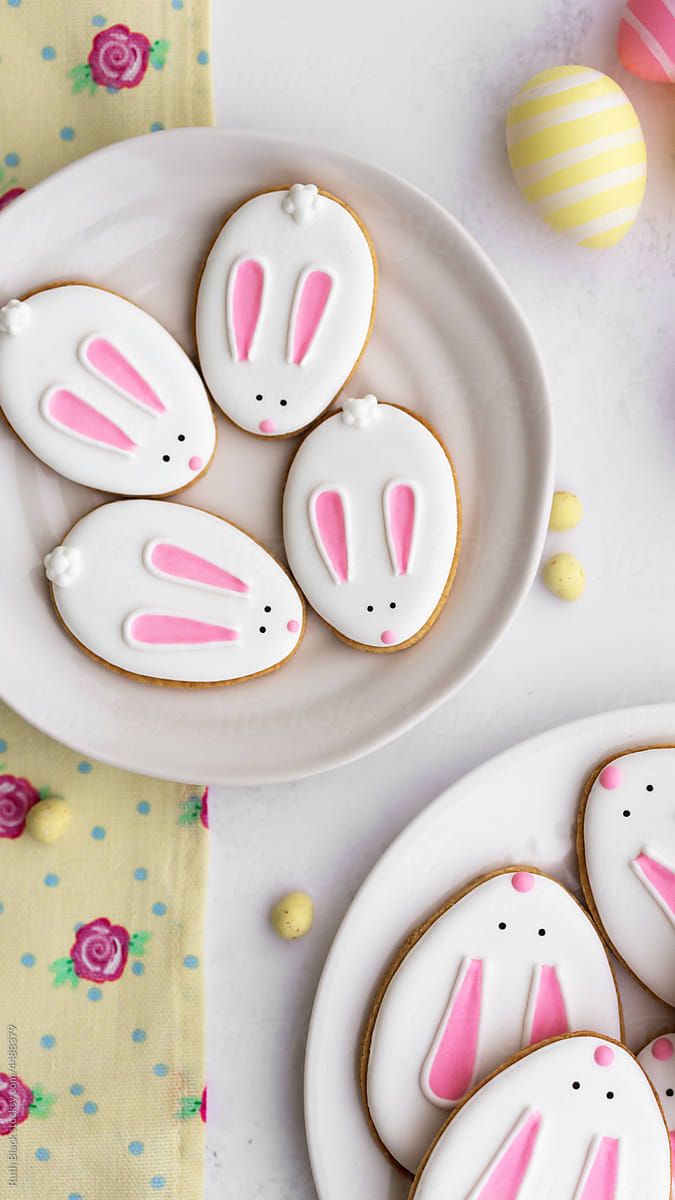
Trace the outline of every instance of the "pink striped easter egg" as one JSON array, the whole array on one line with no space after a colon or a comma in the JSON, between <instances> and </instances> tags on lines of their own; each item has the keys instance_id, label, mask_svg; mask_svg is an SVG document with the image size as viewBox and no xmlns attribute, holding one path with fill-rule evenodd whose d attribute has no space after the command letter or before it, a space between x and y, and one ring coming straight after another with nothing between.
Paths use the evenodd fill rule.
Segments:
<instances>
[{"instance_id":1,"label":"pink striped easter egg","mask_svg":"<svg viewBox=\"0 0 675 1200\"><path fill-rule=\"evenodd\" d=\"M624 66L635 75L646 80L658 82L675 82L675 0L629 0L620 23L618 39L618 52Z\"/></svg>"}]
</instances>

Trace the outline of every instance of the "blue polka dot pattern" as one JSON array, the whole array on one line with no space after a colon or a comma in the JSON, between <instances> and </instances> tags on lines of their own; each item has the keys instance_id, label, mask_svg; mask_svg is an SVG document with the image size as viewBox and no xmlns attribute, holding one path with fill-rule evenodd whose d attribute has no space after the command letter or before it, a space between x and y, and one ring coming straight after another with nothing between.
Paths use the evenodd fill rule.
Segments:
<instances>
[{"instance_id":1,"label":"blue polka dot pattern","mask_svg":"<svg viewBox=\"0 0 675 1200\"><path fill-rule=\"evenodd\" d=\"M43 1035L41 1039L41 1046L46 1049L52 1049L56 1043L56 1038L52 1035Z\"/></svg>"},{"instance_id":2,"label":"blue polka dot pattern","mask_svg":"<svg viewBox=\"0 0 675 1200\"><path fill-rule=\"evenodd\" d=\"M145 972L145 967L144 963L138 961L133 964L132 969L132 973L137 976L142 976Z\"/></svg>"},{"instance_id":3,"label":"blue polka dot pattern","mask_svg":"<svg viewBox=\"0 0 675 1200\"><path fill-rule=\"evenodd\" d=\"M156 121L150 125L150 131L153 132L163 131L165 127L162 122Z\"/></svg>"},{"instance_id":4,"label":"blue polka dot pattern","mask_svg":"<svg viewBox=\"0 0 675 1200\"><path fill-rule=\"evenodd\" d=\"M158 916L162 916L166 914L167 908L166 904L162 902L157 902L153 904L152 909L153 914Z\"/></svg>"},{"instance_id":5,"label":"blue polka dot pattern","mask_svg":"<svg viewBox=\"0 0 675 1200\"><path fill-rule=\"evenodd\" d=\"M74 931L74 932L78 932L83 926L84 922L76 922L73 927Z\"/></svg>"},{"instance_id":6,"label":"blue polka dot pattern","mask_svg":"<svg viewBox=\"0 0 675 1200\"><path fill-rule=\"evenodd\" d=\"M135 1156L139 1156L143 1154L144 1150L144 1144L139 1141L132 1141L128 1147L129 1153Z\"/></svg>"},{"instance_id":7,"label":"blue polka dot pattern","mask_svg":"<svg viewBox=\"0 0 675 1200\"><path fill-rule=\"evenodd\" d=\"M52 873L48 873L44 878L44 882L47 887L53 888L59 885L59 875Z\"/></svg>"},{"instance_id":8,"label":"blue polka dot pattern","mask_svg":"<svg viewBox=\"0 0 675 1200\"><path fill-rule=\"evenodd\" d=\"M95 1102L91 1101L86 1101L83 1106L83 1112L87 1115L95 1115L98 1111L98 1106Z\"/></svg>"},{"instance_id":9,"label":"blue polka dot pattern","mask_svg":"<svg viewBox=\"0 0 675 1200\"><path fill-rule=\"evenodd\" d=\"M4 160L6 165L10 167L15 167L19 165L20 161L20 156L15 152L11 152L6 154Z\"/></svg>"},{"instance_id":10,"label":"blue polka dot pattern","mask_svg":"<svg viewBox=\"0 0 675 1200\"><path fill-rule=\"evenodd\" d=\"M102 998L102 992L100 988L97 987L93 987L88 990L87 997L91 1002L99 1002Z\"/></svg>"},{"instance_id":11,"label":"blue polka dot pattern","mask_svg":"<svg viewBox=\"0 0 675 1200\"><path fill-rule=\"evenodd\" d=\"M70 1090L71 1095L76 1096L76 1097L82 1095L84 1091L84 1086L79 1083L75 1083L71 1085Z\"/></svg>"},{"instance_id":12,"label":"blue polka dot pattern","mask_svg":"<svg viewBox=\"0 0 675 1200\"><path fill-rule=\"evenodd\" d=\"M92 772L93 768L91 763L83 759L78 765L77 769L79 773L84 774L88 774Z\"/></svg>"},{"instance_id":13,"label":"blue polka dot pattern","mask_svg":"<svg viewBox=\"0 0 675 1200\"><path fill-rule=\"evenodd\" d=\"M92 17L92 25L98 27L102 27L106 25L106 18L101 15L96 15Z\"/></svg>"},{"instance_id":14,"label":"blue polka dot pattern","mask_svg":"<svg viewBox=\"0 0 675 1200\"><path fill-rule=\"evenodd\" d=\"M133 1030L131 1035L132 1039L135 1043L141 1043L145 1042L147 1035L145 1030L137 1028Z\"/></svg>"},{"instance_id":15,"label":"blue polka dot pattern","mask_svg":"<svg viewBox=\"0 0 675 1200\"><path fill-rule=\"evenodd\" d=\"M72 127L66 126L61 129L59 133L61 140L66 141L72 141L75 136L75 132Z\"/></svg>"},{"instance_id":16,"label":"blue polka dot pattern","mask_svg":"<svg viewBox=\"0 0 675 1200\"><path fill-rule=\"evenodd\" d=\"M164 1176L156 1175L151 1178L150 1183L151 1188L156 1190L160 1190L164 1188L166 1184L166 1180Z\"/></svg>"},{"instance_id":17,"label":"blue polka dot pattern","mask_svg":"<svg viewBox=\"0 0 675 1200\"><path fill-rule=\"evenodd\" d=\"M141 867L134 869L134 876L135 880L140 881L145 881L148 876L148 872L146 868Z\"/></svg>"},{"instance_id":18,"label":"blue polka dot pattern","mask_svg":"<svg viewBox=\"0 0 675 1200\"><path fill-rule=\"evenodd\" d=\"M201 65L207 65L209 61L209 55L207 51L203 50L198 53L197 58L197 62Z\"/></svg>"},{"instance_id":19,"label":"blue polka dot pattern","mask_svg":"<svg viewBox=\"0 0 675 1200\"><path fill-rule=\"evenodd\" d=\"M0 753L4 753L7 751L8 745L5 739L0 739Z\"/></svg>"},{"instance_id":20,"label":"blue polka dot pattern","mask_svg":"<svg viewBox=\"0 0 675 1200\"><path fill-rule=\"evenodd\" d=\"M142 815L147 815L151 810L151 806L149 802L145 801L138 802L137 809L138 813Z\"/></svg>"},{"instance_id":21,"label":"blue polka dot pattern","mask_svg":"<svg viewBox=\"0 0 675 1200\"><path fill-rule=\"evenodd\" d=\"M0 913L1 915L4 911L4 905L1 901L0 903Z\"/></svg>"},{"instance_id":22,"label":"blue polka dot pattern","mask_svg":"<svg viewBox=\"0 0 675 1200\"><path fill-rule=\"evenodd\" d=\"M106 836L106 830L101 826L94 826L91 831L91 835L93 839L100 841L104 840Z\"/></svg>"},{"instance_id":23,"label":"blue polka dot pattern","mask_svg":"<svg viewBox=\"0 0 675 1200\"><path fill-rule=\"evenodd\" d=\"M49 1161L50 1157L50 1152L47 1148L43 1147L39 1147L35 1152L35 1158L41 1162L45 1162Z\"/></svg>"},{"instance_id":24,"label":"blue polka dot pattern","mask_svg":"<svg viewBox=\"0 0 675 1200\"><path fill-rule=\"evenodd\" d=\"M46 61L54 61L56 57L56 49L52 46L44 46L41 51L42 58Z\"/></svg>"},{"instance_id":25,"label":"blue polka dot pattern","mask_svg":"<svg viewBox=\"0 0 675 1200\"><path fill-rule=\"evenodd\" d=\"M68 1197L68 1200L83 1200L83 1199L80 1193L70 1193Z\"/></svg>"},{"instance_id":26,"label":"blue polka dot pattern","mask_svg":"<svg viewBox=\"0 0 675 1200\"><path fill-rule=\"evenodd\" d=\"M175 10L179 11L183 9L184 5L183 0L172 0L172 6Z\"/></svg>"},{"instance_id":27,"label":"blue polka dot pattern","mask_svg":"<svg viewBox=\"0 0 675 1200\"><path fill-rule=\"evenodd\" d=\"M168 1073L168 1066L163 1063L158 1063L153 1066L153 1072L156 1076L161 1077L165 1077Z\"/></svg>"},{"instance_id":28,"label":"blue polka dot pattern","mask_svg":"<svg viewBox=\"0 0 675 1200\"><path fill-rule=\"evenodd\" d=\"M26 967L31 968L35 965L36 960L35 956L31 953L26 953L21 956L21 960L22 965Z\"/></svg>"},{"instance_id":29,"label":"blue polka dot pattern","mask_svg":"<svg viewBox=\"0 0 675 1200\"><path fill-rule=\"evenodd\" d=\"M11 7L16 8L20 7L22 0L7 0L8 5Z\"/></svg>"},{"instance_id":30,"label":"blue polka dot pattern","mask_svg":"<svg viewBox=\"0 0 675 1200\"><path fill-rule=\"evenodd\" d=\"M196 969L199 964L199 960L197 956L193 955L186 955L183 960L184 966L189 969Z\"/></svg>"}]
</instances>

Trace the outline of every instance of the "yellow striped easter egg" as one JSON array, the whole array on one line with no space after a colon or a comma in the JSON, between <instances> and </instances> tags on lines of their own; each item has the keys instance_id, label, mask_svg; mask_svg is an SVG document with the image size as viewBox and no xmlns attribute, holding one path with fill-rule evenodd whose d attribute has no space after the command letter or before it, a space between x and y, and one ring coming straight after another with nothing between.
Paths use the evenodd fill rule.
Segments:
<instances>
[{"instance_id":1,"label":"yellow striped easter egg","mask_svg":"<svg viewBox=\"0 0 675 1200\"><path fill-rule=\"evenodd\" d=\"M520 90L510 108L507 123L507 146L512 169L522 193L554 230L566 233L581 245L604 248L615 244L630 230L638 214L646 183L646 148L638 117L628 98L616 82L597 70L570 65L539 72Z\"/></svg>"}]
</instances>

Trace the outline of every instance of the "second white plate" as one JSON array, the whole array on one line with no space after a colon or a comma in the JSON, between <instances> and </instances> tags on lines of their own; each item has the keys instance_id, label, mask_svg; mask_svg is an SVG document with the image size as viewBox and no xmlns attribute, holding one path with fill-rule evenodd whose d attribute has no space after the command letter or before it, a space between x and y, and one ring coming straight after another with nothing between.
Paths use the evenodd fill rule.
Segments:
<instances>
[{"instance_id":1,"label":"second white plate","mask_svg":"<svg viewBox=\"0 0 675 1200\"><path fill-rule=\"evenodd\" d=\"M34 725L90 756L160 777L228 784L272 782L310 774L358 757L391 739L435 708L475 671L507 627L532 582L545 532L552 488L553 445L551 407L539 358L523 319L497 273L463 228L432 200L393 175L335 153L273 137L216 130L187 129L155 134L107 148L64 169L14 203L0 215L0 303L51 281L73 279L101 284L141 304L193 352L192 307L200 265L228 210L255 191L296 181L314 181L348 200L367 222L380 260L381 287L373 337L350 388L413 408L435 425L454 457L462 497L463 541L455 587L438 623L421 644L397 656L375 656L348 649L314 618L293 662L275 675L219 691L155 688L112 673L83 655L61 631L52 613L39 563L73 522L102 499L94 492L67 482L37 462L5 427L0 428L0 511L3 515L3 552L0 567L0 688L5 699ZM210 472L183 498L240 524L279 555L281 485L295 441L272 444L249 437L219 418L219 447Z\"/></svg>"}]
</instances>

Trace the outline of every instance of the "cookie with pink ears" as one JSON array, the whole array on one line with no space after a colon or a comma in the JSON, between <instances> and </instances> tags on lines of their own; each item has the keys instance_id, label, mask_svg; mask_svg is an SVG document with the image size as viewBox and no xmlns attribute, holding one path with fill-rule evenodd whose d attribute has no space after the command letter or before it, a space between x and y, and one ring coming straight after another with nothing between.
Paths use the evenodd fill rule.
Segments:
<instances>
[{"instance_id":1,"label":"cookie with pink ears","mask_svg":"<svg viewBox=\"0 0 675 1200\"><path fill-rule=\"evenodd\" d=\"M454 1112L426 1154L411 1189L409 1200L526 1200L638 1200L670 1200L671 1160L669 1133L657 1097L638 1061L623 1045L588 1031L546 1041L505 1063Z\"/></svg>"},{"instance_id":2,"label":"cookie with pink ears","mask_svg":"<svg viewBox=\"0 0 675 1200\"><path fill-rule=\"evenodd\" d=\"M523 1048L553 1036L591 1027L622 1037L620 1001L610 962L593 923L574 897L558 882L530 867L511 867L474 881L411 934L385 973L368 1019L361 1052L361 1088L368 1121L377 1143L392 1161L412 1174L448 1114L478 1082Z\"/></svg>"},{"instance_id":3,"label":"cookie with pink ears","mask_svg":"<svg viewBox=\"0 0 675 1200\"><path fill-rule=\"evenodd\" d=\"M585 785L578 814L577 845L581 880L586 900L609 946L643 986L671 1006L675 1005L675 747L664 746L627 750L600 764Z\"/></svg>"},{"instance_id":4,"label":"cookie with pink ears","mask_svg":"<svg viewBox=\"0 0 675 1200\"><path fill-rule=\"evenodd\" d=\"M260 437L288 437L314 422L328 407L353 372L368 341L374 317L377 287L377 263L370 237L359 217L344 201L312 184L297 183L252 196L231 213L209 252L199 284L196 307L196 333L201 370L215 402L236 425Z\"/></svg>"},{"instance_id":5,"label":"cookie with pink ears","mask_svg":"<svg viewBox=\"0 0 675 1200\"><path fill-rule=\"evenodd\" d=\"M66 478L108 493L132 496L166 496L187 487L206 471L215 451L216 431L210 401L197 370L171 334L143 309L111 292L85 284L59 284L7 302L0 310L0 408L11 428L34 455Z\"/></svg>"},{"instance_id":6,"label":"cookie with pink ears","mask_svg":"<svg viewBox=\"0 0 675 1200\"><path fill-rule=\"evenodd\" d=\"M675 1156L675 1033L658 1036L646 1045L638 1055L638 1061L652 1083L664 1113L669 1132L672 1152ZM675 1184L672 1192L675 1196Z\"/></svg>"},{"instance_id":7,"label":"cookie with pink ears","mask_svg":"<svg viewBox=\"0 0 675 1200\"><path fill-rule=\"evenodd\" d=\"M457 565L461 536L461 505L452 461L441 439L427 423L408 410L368 396L346 399L340 412L327 417L303 440L291 464L283 495L283 529L286 552L292 572L311 606L339 637L358 649L381 652L397 652L418 642L435 623L449 595Z\"/></svg>"}]
</instances>

